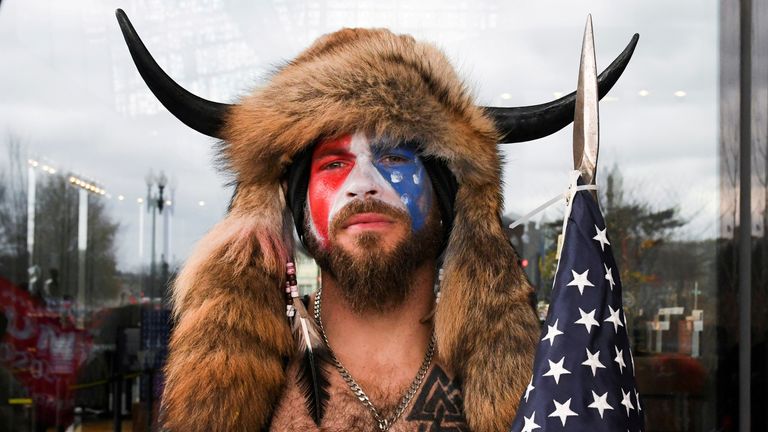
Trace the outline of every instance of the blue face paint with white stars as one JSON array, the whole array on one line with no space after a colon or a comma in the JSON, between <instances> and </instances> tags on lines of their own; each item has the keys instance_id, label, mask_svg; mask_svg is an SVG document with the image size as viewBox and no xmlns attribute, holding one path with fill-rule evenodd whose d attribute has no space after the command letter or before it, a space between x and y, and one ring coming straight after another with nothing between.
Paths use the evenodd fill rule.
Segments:
<instances>
[{"instance_id":1,"label":"blue face paint with white stars","mask_svg":"<svg viewBox=\"0 0 768 432\"><path fill-rule=\"evenodd\" d=\"M398 147L385 147L375 144L372 148L373 164L380 174L394 189L407 209L412 219L412 230L419 231L425 224L432 205L431 184L423 164L414 146L410 145Z\"/></svg>"}]
</instances>

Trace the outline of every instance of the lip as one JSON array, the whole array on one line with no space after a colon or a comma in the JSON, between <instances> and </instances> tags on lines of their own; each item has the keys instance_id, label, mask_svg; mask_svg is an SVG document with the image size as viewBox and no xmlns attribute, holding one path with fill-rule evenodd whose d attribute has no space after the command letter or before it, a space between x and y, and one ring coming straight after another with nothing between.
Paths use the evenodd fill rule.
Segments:
<instances>
[{"instance_id":1,"label":"lip","mask_svg":"<svg viewBox=\"0 0 768 432\"><path fill-rule=\"evenodd\" d=\"M361 229L376 229L387 228L394 222L390 217L377 213L361 213L352 216L346 220L342 227L344 229L350 228Z\"/></svg>"}]
</instances>

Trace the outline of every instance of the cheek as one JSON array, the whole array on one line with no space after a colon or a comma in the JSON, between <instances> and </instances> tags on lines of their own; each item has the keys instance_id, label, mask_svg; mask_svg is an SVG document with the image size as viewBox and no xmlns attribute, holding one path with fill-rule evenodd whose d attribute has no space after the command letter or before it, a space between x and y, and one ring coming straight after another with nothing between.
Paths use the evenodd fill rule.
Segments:
<instances>
[{"instance_id":1,"label":"cheek","mask_svg":"<svg viewBox=\"0 0 768 432\"><path fill-rule=\"evenodd\" d=\"M432 203L429 180L421 163L414 163L393 167L377 166L377 168L383 176L390 184L399 196L401 201L405 206L412 220L412 229L416 231L421 229L425 223L431 208Z\"/></svg>"},{"instance_id":2,"label":"cheek","mask_svg":"<svg viewBox=\"0 0 768 432\"><path fill-rule=\"evenodd\" d=\"M345 179L347 174L346 172L333 172L315 175L311 175L308 187L307 196L311 218L311 226L316 234L321 240L326 241L328 237L329 214L334 202Z\"/></svg>"}]
</instances>

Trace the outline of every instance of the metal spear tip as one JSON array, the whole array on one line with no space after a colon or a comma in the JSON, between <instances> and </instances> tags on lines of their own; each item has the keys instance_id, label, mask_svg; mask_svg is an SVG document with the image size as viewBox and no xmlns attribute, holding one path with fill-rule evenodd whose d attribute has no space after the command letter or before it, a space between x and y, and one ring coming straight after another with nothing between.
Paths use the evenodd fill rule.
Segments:
<instances>
[{"instance_id":1,"label":"metal spear tip","mask_svg":"<svg viewBox=\"0 0 768 432\"><path fill-rule=\"evenodd\" d=\"M599 145L599 123L597 78L594 42L591 14L587 18L583 39L576 97L576 102L573 133L573 145L574 169L580 171L583 182L588 185L595 183ZM595 199L596 193L591 191Z\"/></svg>"}]
</instances>

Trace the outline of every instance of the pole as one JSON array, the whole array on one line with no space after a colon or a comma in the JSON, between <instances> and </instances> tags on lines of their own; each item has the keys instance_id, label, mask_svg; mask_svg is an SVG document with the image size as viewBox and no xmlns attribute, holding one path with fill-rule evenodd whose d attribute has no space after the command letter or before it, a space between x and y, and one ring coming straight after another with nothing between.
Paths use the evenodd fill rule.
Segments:
<instances>
[{"instance_id":1,"label":"pole","mask_svg":"<svg viewBox=\"0 0 768 432\"><path fill-rule=\"evenodd\" d=\"M34 244L35 222L36 198L36 172L34 166L30 165L28 168L28 180L27 213L27 242L28 264L28 269L32 268L34 260ZM28 288L29 292L34 292L32 279L30 276Z\"/></svg>"},{"instance_id":2,"label":"pole","mask_svg":"<svg viewBox=\"0 0 768 432\"><path fill-rule=\"evenodd\" d=\"M166 208L166 212L162 213L163 217L163 250L164 262L169 262L170 260L170 209Z\"/></svg>"},{"instance_id":3,"label":"pole","mask_svg":"<svg viewBox=\"0 0 768 432\"><path fill-rule=\"evenodd\" d=\"M155 265L156 243L156 207L152 203L148 203L151 209L152 214L151 231L151 252L150 275L150 285L149 289L150 297L150 302L152 302L155 296L155 272L156 270Z\"/></svg>"},{"instance_id":4,"label":"pole","mask_svg":"<svg viewBox=\"0 0 768 432\"><path fill-rule=\"evenodd\" d=\"M113 362L113 370L114 382L112 383L113 391L113 399L112 403L113 417L113 432L122 432L122 416L123 376L123 359L125 351L125 332L123 326L118 326L115 336L116 346L116 350Z\"/></svg>"},{"instance_id":5,"label":"pole","mask_svg":"<svg viewBox=\"0 0 768 432\"><path fill-rule=\"evenodd\" d=\"M139 210L139 219L138 223L139 227L138 240L138 255L140 264L143 264L144 254L144 205L143 201L140 201L138 206Z\"/></svg>"},{"instance_id":6,"label":"pole","mask_svg":"<svg viewBox=\"0 0 768 432\"><path fill-rule=\"evenodd\" d=\"M173 219L175 212L175 203L176 205L175 196L175 186L171 190L171 204L168 210L168 251L166 257L169 263L173 262L173 234Z\"/></svg>"},{"instance_id":7,"label":"pole","mask_svg":"<svg viewBox=\"0 0 768 432\"><path fill-rule=\"evenodd\" d=\"M738 238L739 274L738 282L739 302L739 431L746 432L751 431L751 262L752 244L751 233L752 229L751 216L751 116L752 32L752 0L740 0L740 96L739 119L740 125L739 148L739 213L740 217Z\"/></svg>"},{"instance_id":8,"label":"pole","mask_svg":"<svg viewBox=\"0 0 768 432\"><path fill-rule=\"evenodd\" d=\"M85 273L86 265L87 239L88 203L88 192L84 189L80 188L78 192L79 196L78 223L78 280L77 305L81 312L78 316L78 322L80 329L84 328L85 322L85 289L86 277Z\"/></svg>"}]
</instances>

